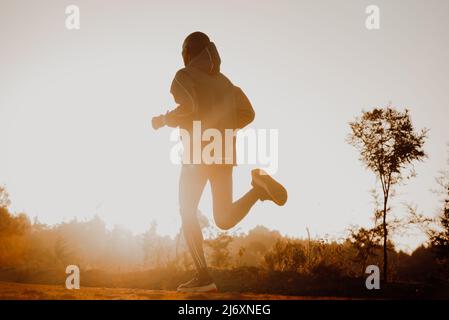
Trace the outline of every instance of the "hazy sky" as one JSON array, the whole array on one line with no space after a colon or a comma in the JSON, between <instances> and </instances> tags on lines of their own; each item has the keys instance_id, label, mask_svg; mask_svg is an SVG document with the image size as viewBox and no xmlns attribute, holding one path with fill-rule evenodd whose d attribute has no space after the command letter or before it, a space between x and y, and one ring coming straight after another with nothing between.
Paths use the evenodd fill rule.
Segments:
<instances>
[{"instance_id":1,"label":"hazy sky","mask_svg":"<svg viewBox=\"0 0 449 320\"><path fill-rule=\"evenodd\" d=\"M350 129L348 123L364 109L391 104L399 108L409 107L416 128L428 127L430 132L426 150L430 158L415 167L419 176L398 189L399 196L393 201L393 211L399 216L405 212L402 202L412 201L425 213L434 215L438 207L438 197L429 191L436 187L434 178L445 165L449 135L449 61L449 32L449 1L381 1L377 0L313 1L74 1L38 1L0 0L0 184L6 186L11 196L13 210L25 212L47 223L56 223L75 217L86 218L98 213L109 225L120 224L138 233L145 230L153 219L157 220L160 233L174 234L180 226L177 204L179 167L169 163L169 152L174 143L169 141L170 128L154 132L150 126L151 116L164 112L174 104L168 89L176 70L182 67L181 46L184 37L193 31L200 30L207 33L217 46L222 58L222 71L247 93L257 113L253 128L279 129L279 170L275 177L289 189L289 202L281 208L269 203L259 203L239 226L241 232L260 224L293 236L305 236L307 226L313 235L341 236L349 224L369 226L373 205L369 191L376 180L359 162L357 152L344 141ZM65 6L77 4L81 12L81 30L70 31L65 28ZM235 196L241 195L250 185L250 166L242 166L234 171ZM380 6L381 30L370 31L365 28L365 7L371 4ZM212 217L209 187L199 207L208 217ZM415 245L423 238L414 235L397 241L404 248Z\"/></svg>"}]
</instances>

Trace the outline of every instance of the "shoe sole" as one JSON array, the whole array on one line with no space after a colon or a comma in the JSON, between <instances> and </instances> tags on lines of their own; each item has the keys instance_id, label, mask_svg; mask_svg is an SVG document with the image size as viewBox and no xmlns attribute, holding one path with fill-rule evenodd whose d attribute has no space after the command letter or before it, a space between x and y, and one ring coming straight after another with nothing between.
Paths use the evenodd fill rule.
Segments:
<instances>
[{"instance_id":1,"label":"shoe sole","mask_svg":"<svg viewBox=\"0 0 449 320\"><path fill-rule=\"evenodd\" d=\"M253 169L252 172L252 177L254 182L265 190L273 202L282 207L286 202L288 197L287 190L278 182L270 176L262 169Z\"/></svg>"},{"instance_id":2,"label":"shoe sole","mask_svg":"<svg viewBox=\"0 0 449 320\"><path fill-rule=\"evenodd\" d=\"M195 293L193 292L209 293L218 292L218 290L214 282L205 286L188 288L179 288L178 287L177 292L184 293Z\"/></svg>"}]
</instances>

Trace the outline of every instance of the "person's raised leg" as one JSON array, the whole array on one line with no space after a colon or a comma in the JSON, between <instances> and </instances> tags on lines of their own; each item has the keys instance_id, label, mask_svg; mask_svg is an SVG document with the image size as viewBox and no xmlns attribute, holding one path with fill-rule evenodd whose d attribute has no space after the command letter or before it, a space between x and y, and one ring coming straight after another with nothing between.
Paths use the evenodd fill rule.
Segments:
<instances>
[{"instance_id":1,"label":"person's raised leg","mask_svg":"<svg viewBox=\"0 0 449 320\"><path fill-rule=\"evenodd\" d=\"M232 176L233 170L232 166L223 165L214 167L209 175L209 179L212 193L214 218L218 228L226 230L232 228L246 216L255 203L259 200L260 196L259 192L254 188L252 188L239 199L233 203L233 178Z\"/></svg>"},{"instance_id":2,"label":"person's raised leg","mask_svg":"<svg viewBox=\"0 0 449 320\"><path fill-rule=\"evenodd\" d=\"M232 228L237 224L248 214L250 210L258 200L270 200L279 205L285 204L287 197L287 193L284 187L268 175L258 169L252 171L252 188L240 198L233 202L233 181L232 176L233 166L215 166L209 174L209 179L211 186L213 201L214 218L218 228L226 230Z\"/></svg>"}]
</instances>

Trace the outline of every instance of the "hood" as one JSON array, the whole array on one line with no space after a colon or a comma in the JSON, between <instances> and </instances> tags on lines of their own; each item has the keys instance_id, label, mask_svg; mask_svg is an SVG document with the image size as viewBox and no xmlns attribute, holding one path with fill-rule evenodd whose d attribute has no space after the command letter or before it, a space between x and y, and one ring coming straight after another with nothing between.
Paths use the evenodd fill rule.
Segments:
<instances>
[{"instance_id":1,"label":"hood","mask_svg":"<svg viewBox=\"0 0 449 320\"><path fill-rule=\"evenodd\" d=\"M206 73L211 74L216 74L220 72L220 68L221 60L215 44L211 41L202 52L189 62L188 66L197 68Z\"/></svg>"}]
</instances>

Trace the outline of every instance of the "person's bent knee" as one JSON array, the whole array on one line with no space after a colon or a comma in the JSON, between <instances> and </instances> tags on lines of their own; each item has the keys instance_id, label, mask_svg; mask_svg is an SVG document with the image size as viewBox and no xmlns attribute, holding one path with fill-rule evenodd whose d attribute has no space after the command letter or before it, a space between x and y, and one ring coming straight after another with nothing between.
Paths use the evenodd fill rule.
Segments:
<instances>
[{"instance_id":1,"label":"person's bent knee","mask_svg":"<svg viewBox=\"0 0 449 320\"><path fill-rule=\"evenodd\" d=\"M225 231L230 230L234 225L228 223L224 223L222 222L220 223L216 223L217 227L222 230Z\"/></svg>"},{"instance_id":2,"label":"person's bent knee","mask_svg":"<svg viewBox=\"0 0 449 320\"><path fill-rule=\"evenodd\" d=\"M218 228L225 231L230 229L235 226L233 224L228 220L224 218L221 218L222 215L214 215L215 222Z\"/></svg>"}]
</instances>

